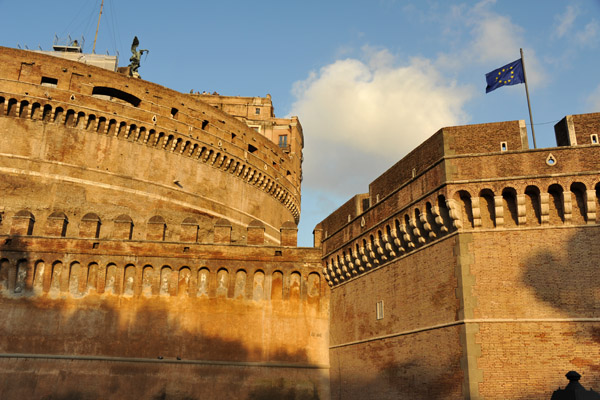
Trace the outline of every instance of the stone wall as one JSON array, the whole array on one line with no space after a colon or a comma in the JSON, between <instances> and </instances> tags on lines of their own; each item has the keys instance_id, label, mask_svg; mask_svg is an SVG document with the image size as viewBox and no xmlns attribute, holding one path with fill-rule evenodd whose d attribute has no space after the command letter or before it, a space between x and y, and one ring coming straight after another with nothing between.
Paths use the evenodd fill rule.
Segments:
<instances>
[{"instance_id":1,"label":"stone wall","mask_svg":"<svg viewBox=\"0 0 600 400\"><path fill-rule=\"evenodd\" d=\"M158 193L162 204L172 198L178 201L163 208L175 209L183 203L194 203L197 214L210 214L217 218L225 217L235 225L245 226L254 218L266 223L267 237L273 237L281 225L288 220L298 223L300 210L301 144L292 152L284 150L240 121L191 96L181 94L154 84L83 64L31 52L0 48L0 128L3 133L0 140L0 150L11 165L17 163L33 164L31 169L49 171L59 183L65 176L73 181L73 175L88 174L80 185L103 187L127 178L126 187L135 187L137 193L145 192ZM9 172L23 175L23 171L13 168ZM224 186L228 188L227 195L222 194ZM157 208L153 203L147 208Z\"/></svg>"},{"instance_id":2,"label":"stone wall","mask_svg":"<svg viewBox=\"0 0 600 400\"><path fill-rule=\"evenodd\" d=\"M296 393L297 398L328 398L328 322L329 290L320 273L319 250L287 247L215 245L83 239L39 238L13 235L0 237L0 309L5 318L1 328L0 340L2 375L8 378L0 386L0 396L4 398L71 395L75 398L107 398L112 397L145 398L165 392L168 398L260 398L259 393Z\"/></svg>"},{"instance_id":3,"label":"stone wall","mask_svg":"<svg viewBox=\"0 0 600 400\"><path fill-rule=\"evenodd\" d=\"M527 151L520 124L514 122L442 129L417 149L413 156L442 138L444 153L417 166L411 154L370 184L371 207L345 220L355 197L318 225L315 233L328 232L322 238L324 274L331 287L331 363L332 394L341 393L343 398L502 399L547 399L563 381L563 371L581 370L592 387L600 381L599 340L597 249L600 221L597 210L600 205L600 146L589 144ZM578 122L579 135L588 136L595 131L598 114L571 117ZM489 135L491 141L503 139L508 148L477 144ZM378 199L373 190L387 193ZM407 174L411 167L417 169L409 179ZM437 144L430 153L436 155Z\"/></svg>"},{"instance_id":4,"label":"stone wall","mask_svg":"<svg viewBox=\"0 0 600 400\"><path fill-rule=\"evenodd\" d=\"M103 398L240 399L288 398L303 399L328 399L328 339L329 289L322 274L319 249L297 249L303 134L297 118L265 120L293 136L285 148L241 121L194 96L182 94L148 82L84 64L42 54L0 47L0 312L4 317L0 329L0 398L93 399Z\"/></svg>"}]
</instances>

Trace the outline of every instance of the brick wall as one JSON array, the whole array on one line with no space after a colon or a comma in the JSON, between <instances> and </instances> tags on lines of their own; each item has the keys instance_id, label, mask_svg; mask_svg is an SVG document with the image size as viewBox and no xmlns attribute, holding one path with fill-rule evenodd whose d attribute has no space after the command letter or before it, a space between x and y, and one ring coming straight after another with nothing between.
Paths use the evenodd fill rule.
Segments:
<instances>
[{"instance_id":1,"label":"brick wall","mask_svg":"<svg viewBox=\"0 0 600 400\"><path fill-rule=\"evenodd\" d=\"M332 288L331 327L332 396L338 394L344 398L423 398L548 399L559 386L565 386L564 374L571 369L582 373L586 387L597 387L600 379L598 284L600 277L596 263L600 255L596 242L600 239L598 183L600 170L598 147L592 145L526 150L521 123L515 122L466 127L462 132L484 133L488 127L492 141L503 138L505 131L512 132L505 152L469 141L469 135L460 136L461 128L443 129L455 143L455 150L488 153L446 155L444 160L406 182L396 181L390 172L377 179L389 194L349 223L343 223L323 241L323 264ZM376 302L383 300L385 319L375 320ZM595 129L589 121L584 129Z\"/></svg>"},{"instance_id":2,"label":"brick wall","mask_svg":"<svg viewBox=\"0 0 600 400\"><path fill-rule=\"evenodd\" d=\"M595 133L600 139L600 113L589 113L591 114L573 115L573 124L578 145L598 144L600 142L592 143L590 135Z\"/></svg>"},{"instance_id":3,"label":"brick wall","mask_svg":"<svg viewBox=\"0 0 600 400\"><path fill-rule=\"evenodd\" d=\"M600 238L600 227L581 227L474 233L470 249L473 255L470 271L475 277L472 294L475 299L474 318L482 321L475 336L481 347L481 356L478 360L478 367L484 374L479 387L481 396L487 399L516 398L515 388L522 388L521 396L533 399L548 399L556 388L565 384L564 374L571 369L582 373L585 387L597 388L600 384L600 309L598 302L600 275L597 265L600 253L596 244Z\"/></svg>"},{"instance_id":4,"label":"brick wall","mask_svg":"<svg viewBox=\"0 0 600 400\"><path fill-rule=\"evenodd\" d=\"M457 296L458 284L455 270L457 266L454 256L457 236L454 235L355 279L333 288L331 294L331 363L332 399L340 394L343 399L385 399L408 397L418 399L462 399L464 374L460 367L463 354L460 336L460 327L451 325L459 318L460 302ZM383 300L383 319L377 320L376 315L376 304Z\"/></svg>"},{"instance_id":5,"label":"brick wall","mask_svg":"<svg viewBox=\"0 0 600 400\"><path fill-rule=\"evenodd\" d=\"M327 399L328 329L329 289L320 275L319 250L286 247L207 245L146 242L129 242L92 239L60 239L3 236L0 241L0 313L8 316L0 328L0 367L3 376L11 378L0 383L0 398L47 396L74 393L87 398L93 395L103 397L149 398L164 389L169 397L186 395L190 398L250 398L263 392L283 395L291 390ZM160 376L150 382L147 377Z\"/></svg>"}]
</instances>

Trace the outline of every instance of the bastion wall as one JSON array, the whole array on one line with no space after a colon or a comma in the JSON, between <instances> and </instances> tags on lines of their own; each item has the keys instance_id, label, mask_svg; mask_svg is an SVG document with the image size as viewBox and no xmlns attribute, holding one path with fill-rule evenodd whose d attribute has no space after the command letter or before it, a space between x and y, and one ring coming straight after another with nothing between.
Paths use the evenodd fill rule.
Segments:
<instances>
[{"instance_id":1,"label":"bastion wall","mask_svg":"<svg viewBox=\"0 0 600 400\"><path fill-rule=\"evenodd\" d=\"M600 315L598 305L598 256L600 189L600 148L591 141L600 113L574 117L576 137L587 138L587 142L572 146L530 150L523 139L522 121L443 129L369 185L369 192L352 199L314 228L322 240L324 271L331 288L330 346L332 395L348 399L418 398L423 399L548 399L558 387L565 384L564 372L577 369L584 377L586 387L598 387Z\"/></svg>"}]
</instances>

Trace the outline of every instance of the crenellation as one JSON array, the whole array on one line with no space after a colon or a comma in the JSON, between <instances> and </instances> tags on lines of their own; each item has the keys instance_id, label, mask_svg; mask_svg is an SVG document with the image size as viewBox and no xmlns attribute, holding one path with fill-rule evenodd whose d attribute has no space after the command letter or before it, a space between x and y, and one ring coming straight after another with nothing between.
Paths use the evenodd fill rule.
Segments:
<instances>
[{"instance_id":1,"label":"crenellation","mask_svg":"<svg viewBox=\"0 0 600 400\"><path fill-rule=\"evenodd\" d=\"M28 297L42 295L53 290L64 293L92 295L95 289L100 294L111 292L116 295L123 295L123 280L119 277L124 276L126 281L129 275L140 282L142 266L146 272L148 267L156 269L161 265L154 266L142 257L138 263L131 263L127 261L127 254L95 257L79 255L75 258L69 257L61 259L59 254L51 255L34 251L30 254L31 260L36 259L35 263L22 258L5 258L1 260L0 282L2 288ZM170 261L164 261L164 265L160 269L167 268L174 273L185 274L189 272L192 265L184 261L175 262L174 258ZM309 268L296 266L286 273L286 276L297 274L303 276L307 276L312 273L320 276L318 263ZM211 267L210 262L204 262L193 268L194 274L202 275L205 271L212 272L208 280L218 280L216 274L216 267ZM88 268L102 266L101 259L107 260L105 268L100 268L97 273L74 274L70 272L75 264ZM162 293L177 296L177 279L168 282L168 289ZM152 282L153 287L152 291L153 295L159 292L160 287L166 283L161 279ZM82 276L87 283L82 293L73 293L73 288L80 288L78 281ZM244 268L250 275L258 271L265 273L264 266L257 269ZM139 269L139 273L123 273L129 266L135 271ZM196 289L192 286L185 294L195 293ZM185 284L190 286L194 281L187 277ZM43 269L48 264L52 265L52 269ZM31 283L30 287L25 291L27 282ZM136 291L134 295L138 296L143 293ZM252 296L246 296L246 300L252 300ZM267 272L271 274L274 270L269 268ZM229 271L224 267L218 271ZM43 283L49 280L49 286ZM197 281L202 282L202 278Z\"/></svg>"},{"instance_id":2,"label":"crenellation","mask_svg":"<svg viewBox=\"0 0 600 400\"><path fill-rule=\"evenodd\" d=\"M543 186L543 181L513 181L510 186L500 186L495 190L497 194L486 186L475 186L455 191L454 198L445 201L443 196L433 195L427 199L391 214L402 216L403 224L395 219L396 235L389 225L390 218L384 220L360 234L354 239L338 240L352 230L352 223L322 241L335 244L333 248L327 246L325 254L336 255L347 261L344 244L340 245L334 243L352 243L356 239L364 241L364 247L360 251L362 263L369 268L378 268L401 256L408 250L409 253L432 241L436 241L453 230L448 228L452 221L453 228L460 231L478 229L510 229L552 225L585 224L595 223L596 216L588 216L588 209L593 209L599 201L595 191L588 191L585 184L577 180L569 182L566 178L557 179L551 177L546 178L548 193L540 193L539 186ZM432 205L435 198L441 206L436 211ZM337 282L328 281L334 285L343 281L342 274ZM565 190L562 187L571 187L573 192ZM587 199L588 192L593 196L591 201ZM579 219L573 219L573 215L580 215ZM391 237L396 248L395 252ZM472 195L479 192L479 196Z\"/></svg>"}]
</instances>

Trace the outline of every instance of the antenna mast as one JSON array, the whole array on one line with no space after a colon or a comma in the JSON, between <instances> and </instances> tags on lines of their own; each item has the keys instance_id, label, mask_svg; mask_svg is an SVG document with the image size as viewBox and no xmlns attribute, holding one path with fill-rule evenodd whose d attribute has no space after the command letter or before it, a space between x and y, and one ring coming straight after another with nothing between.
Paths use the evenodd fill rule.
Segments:
<instances>
[{"instance_id":1,"label":"antenna mast","mask_svg":"<svg viewBox=\"0 0 600 400\"><path fill-rule=\"evenodd\" d=\"M103 0L102 0L100 10L97 27L96 31L95 36L92 53L95 54L95 50L97 38L100 22L101 14L102 16L103 4Z\"/></svg>"}]
</instances>

